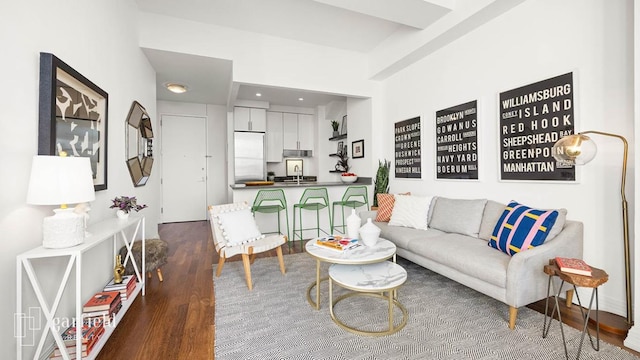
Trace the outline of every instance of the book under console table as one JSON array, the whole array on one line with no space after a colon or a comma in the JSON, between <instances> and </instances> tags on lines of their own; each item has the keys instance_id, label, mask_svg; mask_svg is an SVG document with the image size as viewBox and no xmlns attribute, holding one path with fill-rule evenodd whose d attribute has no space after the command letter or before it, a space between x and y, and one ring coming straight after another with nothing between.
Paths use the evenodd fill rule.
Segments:
<instances>
[{"instance_id":1,"label":"book under console table","mask_svg":"<svg viewBox=\"0 0 640 360\"><path fill-rule=\"evenodd\" d=\"M17 289L16 316L28 317L23 308L23 269L32 287L38 302L41 313L45 319L41 319L40 327L42 331L38 343L34 333L34 344L24 344L23 337L27 330L34 330L24 328L24 323L22 317L15 322L17 338L17 359L22 360L24 346L37 346L33 359L48 357L49 353L53 348L48 348L45 343L48 333L52 334L58 347L67 350L61 335L61 329L56 328L55 318L67 284L75 267L75 310L74 319L82 319L83 304L88 300L82 298L82 255L106 241L112 240L113 246L112 262L114 266L119 243L127 247L127 256L122 260L125 265L127 261L132 261L138 281L135 289L127 300L122 302L122 307L115 317L112 325L104 327L104 332L92 348L87 357L81 357L82 351L76 351L77 358L92 359L96 358L100 351L140 292L145 296L145 241L142 241L141 268L139 268L131 251L132 246L140 231L141 239L145 239L145 217L132 215L128 219L122 220L116 218L108 219L92 225L87 228L88 235L82 244L68 248L58 249L48 249L41 246L17 255L16 271ZM68 258L64 272L52 302L48 301L44 293L32 260L55 257ZM82 336L76 336L76 350L82 349ZM81 334L82 321L76 321L76 334ZM129 237L125 232L130 228L134 230ZM27 322L32 326L34 322Z\"/></svg>"}]
</instances>

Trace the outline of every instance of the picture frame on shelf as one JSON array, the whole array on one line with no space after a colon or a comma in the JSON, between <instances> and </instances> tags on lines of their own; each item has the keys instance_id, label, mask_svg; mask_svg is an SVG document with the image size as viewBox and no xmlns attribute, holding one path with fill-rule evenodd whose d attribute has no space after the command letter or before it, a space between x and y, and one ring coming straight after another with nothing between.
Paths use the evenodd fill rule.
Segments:
<instances>
[{"instance_id":1,"label":"picture frame on shelf","mask_svg":"<svg viewBox=\"0 0 640 360\"><path fill-rule=\"evenodd\" d=\"M107 190L108 94L95 84L54 55L42 52L40 58L39 115L38 155L59 155L65 152L67 156L88 157L91 164L94 182L94 190Z\"/></svg>"},{"instance_id":2,"label":"picture frame on shelf","mask_svg":"<svg viewBox=\"0 0 640 360\"><path fill-rule=\"evenodd\" d=\"M362 140L353 141L352 144L352 156L354 159L357 158L364 158L364 139L360 139Z\"/></svg>"},{"instance_id":3,"label":"picture frame on shelf","mask_svg":"<svg viewBox=\"0 0 640 360\"><path fill-rule=\"evenodd\" d=\"M346 135L347 133L347 115L344 115L342 119L340 131L340 135Z\"/></svg>"},{"instance_id":4,"label":"picture frame on shelf","mask_svg":"<svg viewBox=\"0 0 640 360\"><path fill-rule=\"evenodd\" d=\"M339 141L337 147L336 154L340 154L343 150L343 146L344 142L343 141Z\"/></svg>"}]
</instances>

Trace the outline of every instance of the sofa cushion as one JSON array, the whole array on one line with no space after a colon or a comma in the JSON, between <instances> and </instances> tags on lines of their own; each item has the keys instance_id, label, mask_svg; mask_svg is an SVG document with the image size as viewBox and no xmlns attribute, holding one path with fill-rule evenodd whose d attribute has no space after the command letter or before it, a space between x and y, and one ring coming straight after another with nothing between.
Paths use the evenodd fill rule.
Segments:
<instances>
[{"instance_id":1,"label":"sofa cushion","mask_svg":"<svg viewBox=\"0 0 640 360\"><path fill-rule=\"evenodd\" d=\"M479 230L485 206L487 199L468 200L466 199L451 199L442 197L438 197L434 207L430 222L429 227L446 232L449 232L478 237Z\"/></svg>"},{"instance_id":2,"label":"sofa cushion","mask_svg":"<svg viewBox=\"0 0 640 360\"><path fill-rule=\"evenodd\" d=\"M445 234L444 232L432 229L422 230L407 227L391 226L386 222L374 222L374 225L378 226L381 230L379 237L393 242L398 248L407 249L409 242L414 240L423 241L428 241L428 238Z\"/></svg>"},{"instance_id":3,"label":"sofa cushion","mask_svg":"<svg viewBox=\"0 0 640 360\"><path fill-rule=\"evenodd\" d=\"M395 198L393 194L384 193L375 194L377 198L378 208L377 213L375 221L380 222L389 222L395 201Z\"/></svg>"},{"instance_id":4,"label":"sofa cushion","mask_svg":"<svg viewBox=\"0 0 640 360\"><path fill-rule=\"evenodd\" d=\"M534 209L516 202L512 200L504 210L494 229L494 231L488 245L509 255L513 255L517 253L543 244L556 220L559 212L556 210L544 210Z\"/></svg>"},{"instance_id":5,"label":"sofa cushion","mask_svg":"<svg viewBox=\"0 0 640 360\"><path fill-rule=\"evenodd\" d=\"M430 202L431 204L432 197L413 196L409 195L405 196L396 196L394 206L389 223L390 226L402 226L425 230L428 228L427 224Z\"/></svg>"},{"instance_id":6,"label":"sofa cushion","mask_svg":"<svg viewBox=\"0 0 640 360\"><path fill-rule=\"evenodd\" d=\"M557 216L556 220L548 234L546 239L545 242L547 242L551 240L557 236L562 230L563 229L566 222L567 210L568 209L562 208L561 209L557 209L558 213L558 218Z\"/></svg>"},{"instance_id":7,"label":"sofa cushion","mask_svg":"<svg viewBox=\"0 0 640 360\"><path fill-rule=\"evenodd\" d=\"M431 237L427 239L415 239L409 242L408 246L408 250L431 260L447 266L470 276L477 278L501 288L506 288L506 284L507 268L511 257L488 247L485 242L476 240L477 238L459 234L450 233Z\"/></svg>"},{"instance_id":8,"label":"sofa cushion","mask_svg":"<svg viewBox=\"0 0 640 360\"><path fill-rule=\"evenodd\" d=\"M494 229L504 210L506 205L492 200L488 200L485 206L481 223L478 238L489 241L493 233Z\"/></svg>"}]
</instances>

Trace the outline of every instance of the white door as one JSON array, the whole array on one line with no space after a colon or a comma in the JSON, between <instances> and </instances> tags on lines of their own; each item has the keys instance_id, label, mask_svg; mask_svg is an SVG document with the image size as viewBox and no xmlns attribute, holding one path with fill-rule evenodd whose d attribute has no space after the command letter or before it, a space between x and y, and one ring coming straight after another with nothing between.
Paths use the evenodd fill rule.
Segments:
<instances>
[{"instance_id":1,"label":"white door","mask_svg":"<svg viewBox=\"0 0 640 360\"><path fill-rule=\"evenodd\" d=\"M206 118L198 117L163 115L161 119L161 131L162 141L161 145L162 161L162 222L166 223L171 222L206 220L207 203L206 190Z\"/></svg>"}]
</instances>

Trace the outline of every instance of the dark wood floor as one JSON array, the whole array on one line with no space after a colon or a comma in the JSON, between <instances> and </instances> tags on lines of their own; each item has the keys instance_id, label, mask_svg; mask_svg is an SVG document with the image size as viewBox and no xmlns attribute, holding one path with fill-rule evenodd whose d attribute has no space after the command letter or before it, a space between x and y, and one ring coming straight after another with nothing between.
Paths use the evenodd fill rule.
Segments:
<instances>
[{"instance_id":1,"label":"dark wood floor","mask_svg":"<svg viewBox=\"0 0 640 360\"><path fill-rule=\"evenodd\" d=\"M97 360L121 359L214 359L213 346L215 330L214 322L215 304L212 278L213 274L212 264L217 262L217 256L211 238L208 221L162 224L159 229L160 237L169 243L169 263L163 267L164 282L159 282L155 274L148 280L146 296L137 298L116 330L99 355ZM565 323L576 328L580 328L580 312L578 306L567 308L562 305L562 316ZM601 337L604 341L622 347L624 338L618 335L601 332ZM533 309L544 312L544 300L528 306ZM298 244L292 252L300 252L301 248ZM260 256L276 256L274 251ZM627 349L639 357L640 353Z\"/></svg>"}]
</instances>

